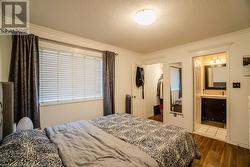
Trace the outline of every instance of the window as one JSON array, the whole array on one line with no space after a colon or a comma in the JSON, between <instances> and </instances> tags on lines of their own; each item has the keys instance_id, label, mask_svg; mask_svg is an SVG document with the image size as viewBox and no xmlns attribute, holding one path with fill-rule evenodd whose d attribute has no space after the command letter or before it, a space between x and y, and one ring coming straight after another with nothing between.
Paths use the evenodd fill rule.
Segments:
<instances>
[{"instance_id":1,"label":"window","mask_svg":"<svg viewBox=\"0 0 250 167\"><path fill-rule=\"evenodd\" d=\"M180 69L175 67L169 67L171 68L170 73L171 77L170 75L171 79L171 90L180 90L180 81L181 83L180 78Z\"/></svg>"},{"instance_id":2,"label":"window","mask_svg":"<svg viewBox=\"0 0 250 167\"><path fill-rule=\"evenodd\" d=\"M53 103L58 103L75 101L87 99L98 99L102 98L102 59L101 57L85 55L84 54L68 53L59 51L55 51L46 49L40 49L40 104Z\"/></svg>"}]
</instances>

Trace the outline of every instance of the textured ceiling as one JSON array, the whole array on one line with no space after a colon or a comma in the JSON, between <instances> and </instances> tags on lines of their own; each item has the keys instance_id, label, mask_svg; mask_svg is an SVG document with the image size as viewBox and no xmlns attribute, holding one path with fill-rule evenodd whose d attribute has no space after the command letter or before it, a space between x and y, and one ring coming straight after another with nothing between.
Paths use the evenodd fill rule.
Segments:
<instances>
[{"instance_id":1,"label":"textured ceiling","mask_svg":"<svg viewBox=\"0 0 250 167\"><path fill-rule=\"evenodd\" d=\"M44 26L65 32L88 38L124 48L142 53L147 53L199 40L239 30L250 27L250 0L30 0L31 14L31 23L38 25ZM158 17L155 23L146 27L138 25L133 22L132 16L138 9L151 8L156 9Z\"/></svg>"}]
</instances>

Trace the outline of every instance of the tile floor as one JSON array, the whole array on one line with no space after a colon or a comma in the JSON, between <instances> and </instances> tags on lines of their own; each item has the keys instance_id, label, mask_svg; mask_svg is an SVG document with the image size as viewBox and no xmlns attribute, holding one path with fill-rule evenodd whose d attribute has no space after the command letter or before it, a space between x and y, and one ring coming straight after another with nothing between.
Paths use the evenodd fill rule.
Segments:
<instances>
[{"instance_id":1,"label":"tile floor","mask_svg":"<svg viewBox=\"0 0 250 167\"><path fill-rule=\"evenodd\" d=\"M198 126L197 127L195 131L195 133L203 135L209 137L220 140L225 141L226 141L227 134L227 130L223 128L213 127L215 126L203 125L202 124Z\"/></svg>"}]
</instances>

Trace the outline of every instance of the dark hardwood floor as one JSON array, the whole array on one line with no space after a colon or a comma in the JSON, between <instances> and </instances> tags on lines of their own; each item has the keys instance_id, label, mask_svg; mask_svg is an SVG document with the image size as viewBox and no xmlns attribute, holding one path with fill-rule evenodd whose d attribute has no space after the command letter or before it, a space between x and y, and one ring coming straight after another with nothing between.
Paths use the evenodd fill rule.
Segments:
<instances>
[{"instance_id":1,"label":"dark hardwood floor","mask_svg":"<svg viewBox=\"0 0 250 167\"><path fill-rule=\"evenodd\" d=\"M193 137L197 144L200 149L202 155L200 160L196 160L192 163L192 167L250 167L250 150L236 146L220 141L202 136L194 134L192 134ZM157 115L149 118L150 119L162 122L162 118L161 115Z\"/></svg>"},{"instance_id":2,"label":"dark hardwood floor","mask_svg":"<svg viewBox=\"0 0 250 167\"><path fill-rule=\"evenodd\" d=\"M163 115L161 114L160 114L147 118L149 119L161 122L163 122Z\"/></svg>"},{"instance_id":3,"label":"dark hardwood floor","mask_svg":"<svg viewBox=\"0 0 250 167\"><path fill-rule=\"evenodd\" d=\"M194 134L192 134L194 139L198 145L200 149L202 156L201 155L201 160L195 160L192 165L192 167L250 167L250 150L239 147L220 141L205 137Z\"/></svg>"}]
</instances>

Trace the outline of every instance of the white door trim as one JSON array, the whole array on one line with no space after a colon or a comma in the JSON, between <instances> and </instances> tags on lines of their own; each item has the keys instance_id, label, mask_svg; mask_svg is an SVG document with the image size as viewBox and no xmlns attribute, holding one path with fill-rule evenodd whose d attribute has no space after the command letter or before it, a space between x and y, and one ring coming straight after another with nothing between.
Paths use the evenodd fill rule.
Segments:
<instances>
[{"instance_id":1,"label":"white door trim","mask_svg":"<svg viewBox=\"0 0 250 167\"><path fill-rule=\"evenodd\" d=\"M215 47L211 47L206 49L202 49L197 51L192 51L190 52L191 56L191 60L193 63L193 59L196 57L219 53L221 52L225 52L226 53L227 69L227 92L226 90L227 98L227 124L226 122L227 135L226 142L231 143L231 130L230 132L231 126L231 111L230 92L230 84L231 86L230 79L230 63L229 59L230 55L230 47L231 47L233 43L226 43ZM195 118L194 115L195 115L194 112L194 86L193 88L193 119ZM194 73L192 73L192 84L194 85ZM194 119L193 121L193 132L194 130ZM192 69L194 64L192 63Z\"/></svg>"}]
</instances>

